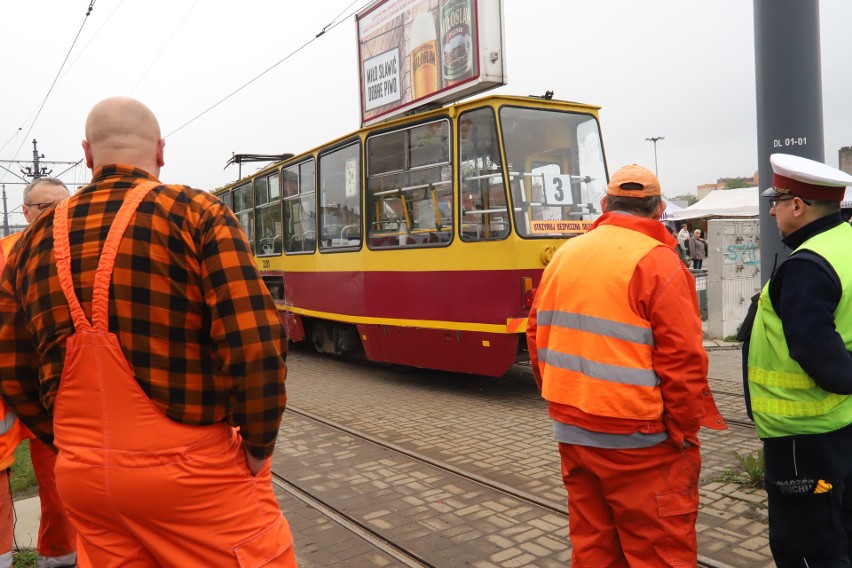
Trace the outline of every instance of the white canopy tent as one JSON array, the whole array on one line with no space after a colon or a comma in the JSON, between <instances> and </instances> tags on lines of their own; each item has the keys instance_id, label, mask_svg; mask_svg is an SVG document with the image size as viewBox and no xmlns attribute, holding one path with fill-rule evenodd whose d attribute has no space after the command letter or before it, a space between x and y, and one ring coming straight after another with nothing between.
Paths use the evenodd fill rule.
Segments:
<instances>
[{"instance_id":1,"label":"white canopy tent","mask_svg":"<svg viewBox=\"0 0 852 568\"><path fill-rule=\"evenodd\" d=\"M852 186L847 186L844 197L841 203L841 208L852 208Z\"/></svg>"},{"instance_id":2,"label":"white canopy tent","mask_svg":"<svg viewBox=\"0 0 852 568\"><path fill-rule=\"evenodd\" d=\"M677 205L668 199L664 196L662 196L662 200L666 203L666 209L662 215L659 220L662 221L666 221L671 220L671 216L674 212L681 211L683 208Z\"/></svg>"},{"instance_id":3,"label":"white canopy tent","mask_svg":"<svg viewBox=\"0 0 852 568\"><path fill-rule=\"evenodd\" d=\"M760 190L756 187L722 190L714 190L702 199L690 206L673 212L668 216L669 220L680 220L711 217L755 217L759 215L759 202Z\"/></svg>"}]
</instances>

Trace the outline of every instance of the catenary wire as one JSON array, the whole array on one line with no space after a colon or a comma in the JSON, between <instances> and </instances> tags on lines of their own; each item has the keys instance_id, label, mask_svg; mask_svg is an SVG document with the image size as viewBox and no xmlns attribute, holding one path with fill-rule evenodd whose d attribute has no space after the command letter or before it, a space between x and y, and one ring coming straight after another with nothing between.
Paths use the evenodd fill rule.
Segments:
<instances>
[{"instance_id":1,"label":"catenary wire","mask_svg":"<svg viewBox=\"0 0 852 568\"><path fill-rule=\"evenodd\" d=\"M79 38L84 26L94 7L96 0L90 0L87 12L75 37L48 91L44 97L38 110L27 131L22 140L21 144L13 157L14 160L20 152L25 142L33 128L53 89L56 84L63 69L69 58L74 46Z\"/></svg>"},{"instance_id":2,"label":"catenary wire","mask_svg":"<svg viewBox=\"0 0 852 568\"><path fill-rule=\"evenodd\" d=\"M184 22L198 3L199 0L195 0L195 1L177 25L170 36L162 46L157 54L146 69L142 74L137 82L130 91L129 96L133 94L153 67L174 37L182 26Z\"/></svg>"},{"instance_id":3,"label":"catenary wire","mask_svg":"<svg viewBox=\"0 0 852 568\"><path fill-rule=\"evenodd\" d=\"M167 134L164 138L168 138L194 122L232 97L271 71L282 63L286 61L312 43L327 32L333 29L345 21L352 15L374 0L367 0L362 7L350 12L345 18L341 19L339 14L331 23L326 26L315 36L300 46L280 60L221 99L185 123ZM354 0L349 6L351 7L357 0ZM345 9L341 14L346 11Z\"/></svg>"}]
</instances>

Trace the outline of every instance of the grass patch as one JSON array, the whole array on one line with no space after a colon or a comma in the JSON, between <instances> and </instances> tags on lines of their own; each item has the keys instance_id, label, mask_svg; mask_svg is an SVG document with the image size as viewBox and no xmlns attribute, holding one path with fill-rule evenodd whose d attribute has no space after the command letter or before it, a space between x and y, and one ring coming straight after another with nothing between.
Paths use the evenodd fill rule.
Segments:
<instances>
[{"instance_id":1,"label":"grass patch","mask_svg":"<svg viewBox=\"0 0 852 568\"><path fill-rule=\"evenodd\" d=\"M15 461L11 469L11 487L13 498L20 498L37 494L37 484L30 457L30 443L29 439L24 439L18 446L15 451Z\"/></svg>"},{"instance_id":2,"label":"grass patch","mask_svg":"<svg viewBox=\"0 0 852 568\"><path fill-rule=\"evenodd\" d=\"M14 555L13 564L13 568L36 568L37 564L38 554L36 550L18 550Z\"/></svg>"},{"instance_id":3,"label":"grass patch","mask_svg":"<svg viewBox=\"0 0 852 568\"><path fill-rule=\"evenodd\" d=\"M764 458L762 449L759 449L756 456L750 453L749 454L741 455L736 452L731 452L739 464L735 469L727 468L722 472L721 481L729 483L737 483L744 487L755 488L765 488L764 467Z\"/></svg>"}]
</instances>

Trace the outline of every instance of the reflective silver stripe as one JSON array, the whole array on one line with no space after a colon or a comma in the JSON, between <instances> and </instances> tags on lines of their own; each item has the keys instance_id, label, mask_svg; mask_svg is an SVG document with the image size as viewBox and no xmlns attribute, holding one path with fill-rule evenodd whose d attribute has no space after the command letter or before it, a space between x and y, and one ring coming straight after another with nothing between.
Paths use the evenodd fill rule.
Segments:
<instances>
[{"instance_id":1,"label":"reflective silver stripe","mask_svg":"<svg viewBox=\"0 0 852 568\"><path fill-rule=\"evenodd\" d=\"M540 360L551 366L572 371L578 372L589 377L605 380L610 382L650 387L658 386L661 381L653 370L625 367L592 361L575 355L571 355L547 349L539 349L538 354Z\"/></svg>"},{"instance_id":2,"label":"reflective silver stripe","mask_svg":"<svg viewBox=\"0 0 852 568\"><path fill-rule=\"evenodd\" d=\"M16 420L16 416L12 412L7 409L3 421L0 421L0 435L6 434L13 426Z\"/></svg>"},{"instance_id":3,"label":"reflective silver stripe","mask_svg":"<svg viewBox=\"0 0 852 568\"><path fill-rule=\"evenodd\" d=\"M77 556L77 552L73 552L66 555L51 557L39 555L37 562L37 568L59 568L72 566L76 566Z\"/></svg>"},{"instance_id":4,"label":"reflective silver stripe","mask_svg":"<svg viewBox=\"0 0 852 568\"><path fill-rule=\"evenodd\" d=\"M653 334L650 328L627 324L607 319L575 313L556 310L537 311L537 325L545 326L549 325L588 332L607 337L624 340L643 345L654 345Z\"/></svg>"},{"instance_id":5,"label":"reflective silver stripe","mask_svg":"<svg viewBox=\"0 0 852 568\"><path fill-rule=\"evenodd\" d=\"M666 431L650 434L645 434L638 432L627 434L616 434L596 432L576 426L563 423L553 420L553 427L554 440L560 443L610 449L632 449L649 447L664 441L669 437Z\"/></svg>"}]
</instances>

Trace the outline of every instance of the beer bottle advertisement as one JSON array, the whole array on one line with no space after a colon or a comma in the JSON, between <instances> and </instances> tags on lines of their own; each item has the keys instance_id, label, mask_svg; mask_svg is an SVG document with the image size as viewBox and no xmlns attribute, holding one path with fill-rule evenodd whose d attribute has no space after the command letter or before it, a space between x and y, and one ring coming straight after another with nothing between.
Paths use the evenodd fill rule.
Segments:
<instances>
[{"instance_id":1,"label":"beer bottle advertisement","mask_svg":"<svg viewBox=\"0 0 852 568\"><path fill-rule=\"evenodd\" d=\"M440 8L440 26L442 73L444 87L449 87L475 75L474 44L473 9L472 0L442 0Z\"/></svg>"},{"instance_id":2,"label":"beer bottle advertisement","mask_svg":"<svg viewBox=\"0 0 852 568\"><path fill-rule=\"evenodd\" d=\"M419 13L414 19L411 25L410 39L411 51L409 55L411 83L412 88L411 99L415 100L439 91L439 80L440 68L435 20L432 12L426 10Z\"/></svg>"}]
</instances>

